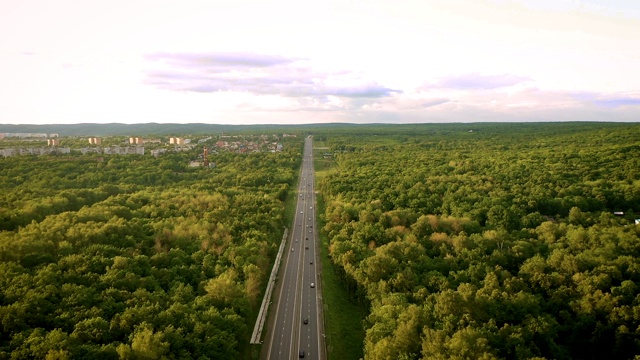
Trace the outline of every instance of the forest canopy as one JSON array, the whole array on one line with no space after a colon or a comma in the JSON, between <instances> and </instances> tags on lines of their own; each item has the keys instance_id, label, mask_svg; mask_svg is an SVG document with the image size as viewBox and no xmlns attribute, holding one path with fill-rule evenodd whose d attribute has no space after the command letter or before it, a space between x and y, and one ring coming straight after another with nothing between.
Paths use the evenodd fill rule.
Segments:
<instances>
[{"instance_id":1,"label":"forest canopy","mask_svg":"<svg viewBox=\"0 0 640 360\"><path fill-rule=\"evenodd\" d=\"M267 276L285 226L284 202L295 182L301 159L302 139L285 140L284 151L240 154L225 151L210 156L216 168L188 167L189 161L203 151L201 145L190 152L168 153L160 157L131 155L18 156L0 159L0 359L84 359L231 359L246 356L248 341Z\"/></svg>"},{"instance_id":2,"label":"forest canopy","mask_svg":"<svg viewBox=\"0 0 640 360\"><path fill-rule=\"evenodd\" d=\"M365 324L364 354L366 359L613 359L629 359L640 353L640 226L633 223L640 213L640 126L636 124L567 123L559 124L469 124L398 127L386 132L379 128L318 134L325 153L321 161L326 168L319 183L325 202L323 233L327 236L331 260L340 271L344 285L368 312Z\"/></svg>"}]
</instances>

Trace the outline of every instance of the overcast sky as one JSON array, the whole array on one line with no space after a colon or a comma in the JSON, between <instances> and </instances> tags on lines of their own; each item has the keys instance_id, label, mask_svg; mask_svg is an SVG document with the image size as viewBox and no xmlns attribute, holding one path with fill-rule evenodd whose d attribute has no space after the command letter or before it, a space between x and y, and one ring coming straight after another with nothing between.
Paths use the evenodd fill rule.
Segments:
<instances>
[{"instance_id":1,"label":"overcast sky","mask_svg":"<svg viewBox=\"0 0 640 360\"><path fill-rule=\"evenodd\" d=\"M29 124L104 122L140 123L145 122L174 123L197 122L228 124L343 122L373 123L516 121L640 121L640 0L388 0L384 1L330 0L315 1L293 0L248 1L244 0L1 0L0 11L0 123Z\"/></svg>"}]
</instances>

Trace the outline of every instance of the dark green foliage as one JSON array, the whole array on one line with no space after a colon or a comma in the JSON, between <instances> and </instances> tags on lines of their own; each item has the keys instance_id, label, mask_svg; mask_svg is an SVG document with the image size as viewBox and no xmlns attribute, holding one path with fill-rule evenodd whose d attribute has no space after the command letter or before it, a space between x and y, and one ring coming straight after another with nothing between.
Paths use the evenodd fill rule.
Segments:
<instances>
[{"instance_id":1,"label":"dark green foliage","mask_svg":"<svg viewBox=\"0 0 640 360\"><path fill-rule=\"evenodd\" d=\"M353 295L369 306L364 345L366 359L446 359L450 358L493 359L545 358L552 359L628 359L640 353L640 228L633 221L640 209L640 125L570 123L566 124L521 124L419 125L389 128L386 133L377 127L359 129L358 137L347 129L324 135L335 162L333 168L325 173L319 185L327 201L324 231L330 240L330 255Z\"/></svg>"},{"instance_id":2,"label":"dark green foliage","mask_svg":"<svg viewBox=\"0 0 640 360\"><path fill-rule=\"evenodd\" d=\"M188 159L202 150L195 149L189 156L171 155L165 157L104 155L100 162L91 156L30 157L18 156L0 160L0 358L174 359L232 359L244 356L257 306L285 225L283 201L296 176L300 161L302 140L289 140L284 152L245 154L222 153L214 155L217 168L187 168Z\"/></svg>"}]
</instances>

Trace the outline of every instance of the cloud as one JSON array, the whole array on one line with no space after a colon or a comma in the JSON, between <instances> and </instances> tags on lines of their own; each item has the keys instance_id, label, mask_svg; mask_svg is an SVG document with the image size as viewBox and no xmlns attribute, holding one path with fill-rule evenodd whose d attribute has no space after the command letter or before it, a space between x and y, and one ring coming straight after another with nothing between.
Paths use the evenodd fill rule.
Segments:
<instances>
[{"instance_id":1,"label":"cloud","mask_svg":"<svg viewBox=\"0 0 640 360\"><path fill-rule=\"evenodd\" d=\"M423 102L421 105L422 108L428 108L436 106L447 103L451 101L450 99L443 98L441 99L431 99Z\"/></svg>"},{"instance_id":2,"label":"cloud","mask_svg":"<svg viewBox=\"0 0 640 360\"><path fill-rule=\"evenodd\" d=\"M640 105L640 98L632 97L614 97L610 98L597 99L594 102L596 105L607 108L615 108L625 106L635 106Z\"/></svg>"},{"instance_id":3,"label":"cloud","mask_svg":"<svg viewBox=\"0 0 640 360\"><path fill-rule=\"evenodd\" d=\"M375 98L386 97L401 91L388 88L371 81L358 78L357 74L348 72L319 72L309 67L308 60L274 55L269 55L246 52L218 52L216 53L155 53L144 56L153 68L146 70L144 83L166 90L206 93L223 92L240 92L258 95L276 95L293 98L334 96L349 98Z\"/></svg>"},{"instance_id":4,"label":"cloud","mask_svg":"<svg viewBox=\"0 0 640 360\"><path fill-rule=\"evenodd\" d=\"M435 83L430 85L430 87L467 90L486 89L493 89L520 84L529 80L529 78L507 74L495 75L481 75L477 73L472 73L470 74L445 77L438 79Z\"/></svg>"},{"instance_id":5,"label":"cloud","mask_svg":"<svg viewBox=\"0 0 640 360\"><path fill-rule=\"evenodd\" d=\"M175 53L159 52L145 55L145 59L152 61L160 61L180 67L186 66L190 68L217 69L244 67L250 68L255 67L268 67L291 63L300 59L288 58L276 55L260 54L245 52L221 52L199 53Z\"/></svg>"},{"instance_id":6,"label":"cloud","mask_svg":"<svg viewBox=\"0 0 640 360\"><path fill-rule=\"evenodd\" d=\"M368 84L339 87L328 87L324 89L315 89L320 90L316 95L330 95L342 97L359 98L377 98L390 96L393 93L401 93L401 90L395 90L373 83Z\"/></svg>"},{"instance_id":7,"label":"cloud","mask_svg":"<svg viewBox=\"0 0 640 360\"><path fill-rule=\"evenodd\" d=\"M609 93L579 92L575 92L571 95L576 99L587 104L593 104L601 108L612 109L629 106L636 106L640 105L640 93Z\"/></svg>"},{"instance_id":8,"label":"cloud","mask_svg":"<svg viewBox=\"0 0 640 360\"><path fill-rule=\"evenodd\" d=\"M211 104L212 97L205 94L216 94L217 106L226 110L275 116L294 116L289 114L324 116L345 121L504 121L579 120L618 119L629 122L632 107L640 104L640 95L635 93L574 93L567 91L538 88L534 79L505 73L489 75L473 72L468 74L433 78L416 89L406 85L406 91L395 89L384 85L355 71L337 71L321 70L309 59L245 52L218 52L214 53L148 53L144 77L145 84L170 92L198 93Z\"/></svg>"}]
</instances>

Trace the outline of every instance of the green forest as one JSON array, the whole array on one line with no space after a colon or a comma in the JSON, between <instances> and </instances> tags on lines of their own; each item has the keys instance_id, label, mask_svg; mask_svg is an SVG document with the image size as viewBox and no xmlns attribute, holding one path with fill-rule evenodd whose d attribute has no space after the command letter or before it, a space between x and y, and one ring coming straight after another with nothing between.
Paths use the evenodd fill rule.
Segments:
<instances>
[{"instance_id":1,"label":"green forest","mask_svg":"<svg viewBox=\"0 0 640 360\"><path fill-rule=\"evenodd\" d=\"M210 156L216 168L188 167L189 162L202 151L202 145L190 152L170 153L158 157L131 155L95 155L19 156L0 158L0 359L228 359L249 358L249 339L273 259L286 226L285 201L295 185L302 155L302 139L284 140L284 151L240 154L225 151Z\"/></svg>"},{"instance_id":2,"label":"green forest","mask_svg":"<svg viewBox=\"0 0 640 360\"><path fill-rule=\"evenodd\" d=\"M619 123L476 123L466 124L382 125L310 125L287 128L287 132L313 134L323 237L337 282L366 316L362 324L364 336L355 345L367 359L632 359L640 355L640 227L634 220L640 218L640 125ZM221 150L210 155L215 167L189 167L202 151L202 143L187 151L152 155L62 154L41 156L25 155L0 158L0 359L255 359L248 342L268 276L285 227L290 226L285 203L293 198L300 167L303 137L282 139L283 152L240 153ZM61 139L78 147L83 138ZM21 140L9 139L6 146L15 146ZM345 355L329 352L330 359ZM122 143L118 137L104 142Z\"/></svg>"},{"instance_id":3,"label":"green forest","mask_svg":"<svg viewBox=\"0 0 640 360\"><path fill-rule=\"evenodd\" d=\"M318 156L319 182L325 208L322 218L329 254L344 287L366 311L363 345L365 359L631 359L640 355L640 226L633 223L640 215L640 125L631 124L579 123L539 124L481 124L373 126L318 133L314 146L324 149Z\"/></svg>"}]
</instances>

